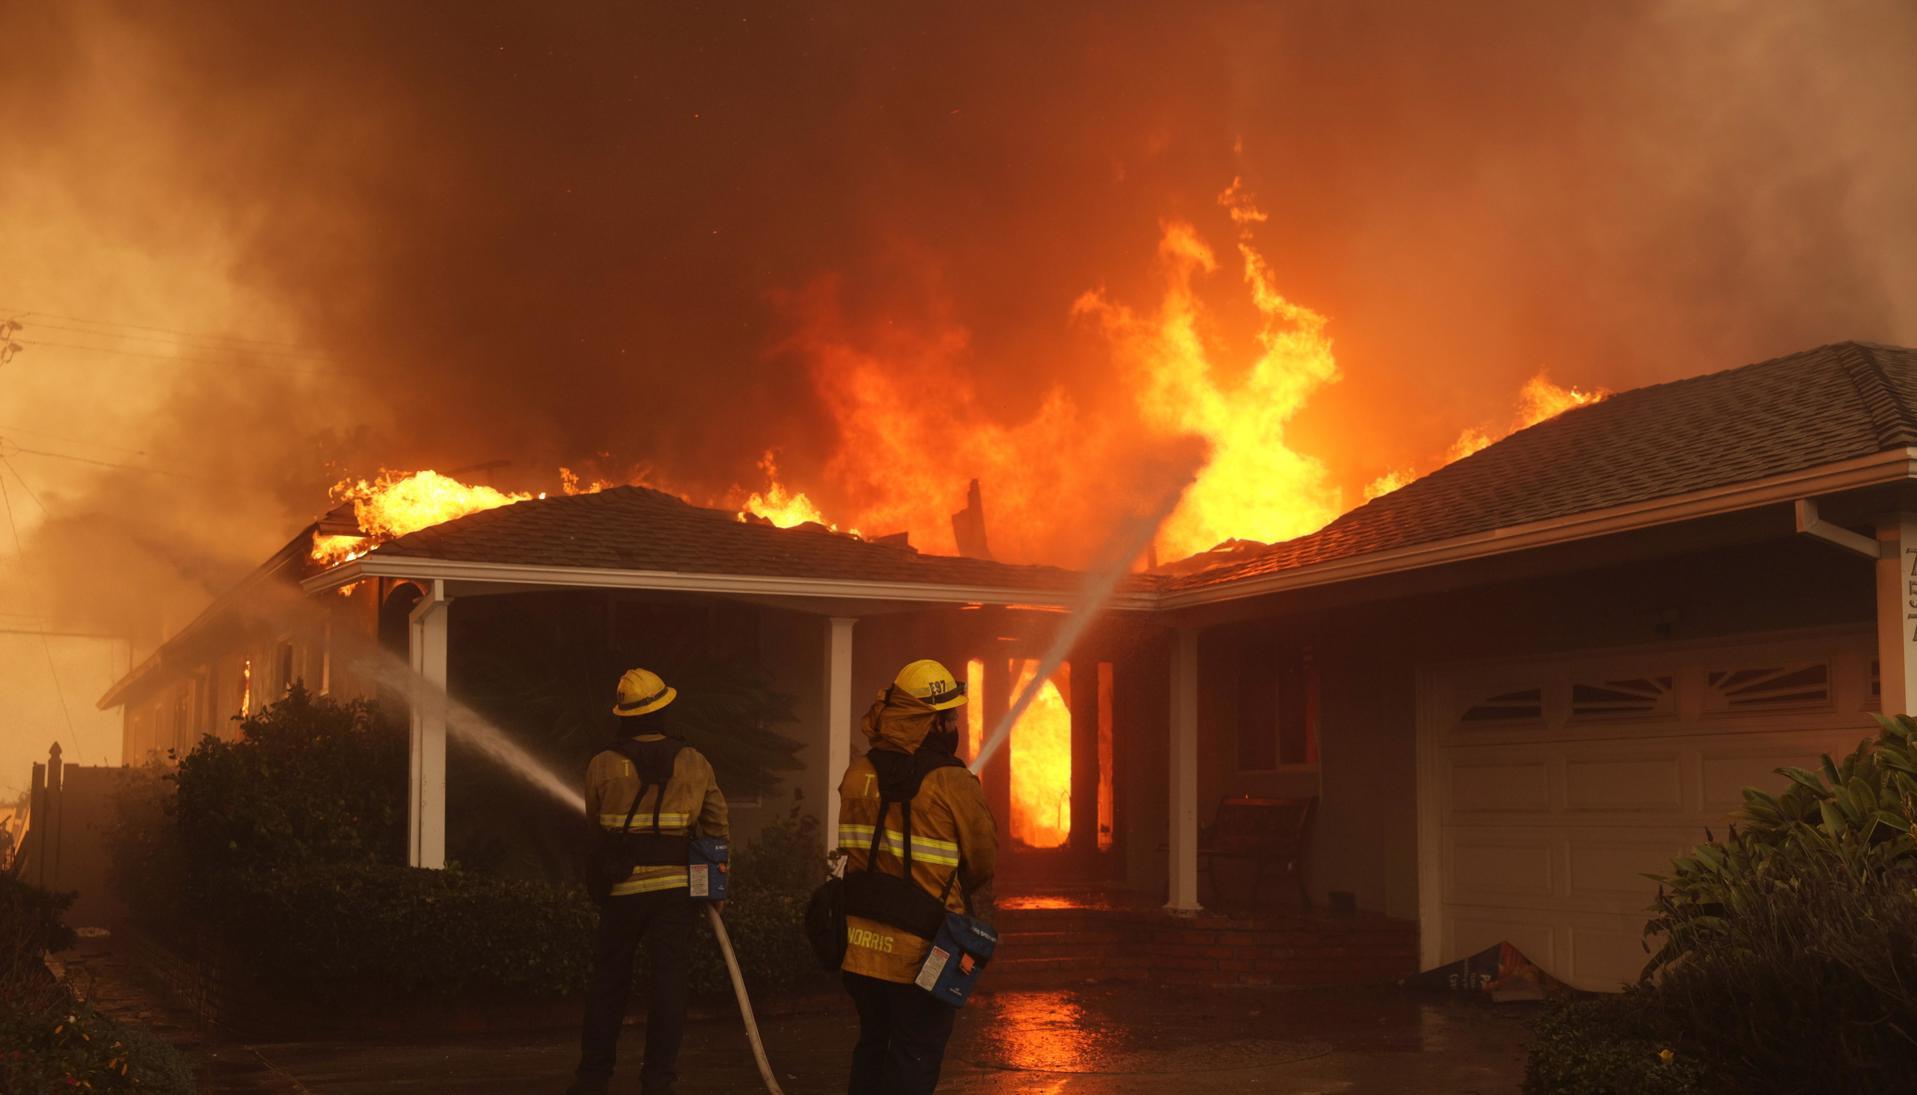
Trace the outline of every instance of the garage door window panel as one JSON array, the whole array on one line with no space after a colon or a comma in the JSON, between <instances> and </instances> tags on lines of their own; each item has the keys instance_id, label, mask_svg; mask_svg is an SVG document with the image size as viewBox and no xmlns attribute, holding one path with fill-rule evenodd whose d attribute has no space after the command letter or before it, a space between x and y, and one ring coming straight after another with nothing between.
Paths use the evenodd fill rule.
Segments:
<instances>
[{"instance_id":1,"label":"garage door window panel","mask_svg":"<svg viewBox=\"0 0 1917 1095\"><path fill-rule=\"evenodd\" d=\"M1706 676L1706 706L1713 713L1755 713L1773 710L1795 710L1828 708L1832 702L1830 665L1828 661L1710 670Z\"/></svg>"},{"instance_id":2,"label":"garage door window panel","mask_svg":"<svg viewBox=\"0 0 1917 1095\"><path fill-rule=\"evenodd\" d=\"M1571 686L1570 715L1574 721L1611 721L1623 719L1668 717L1676 713L1675 678L1670 674L1594 681L1574 681Z\"/></svg>"}]
</instances>

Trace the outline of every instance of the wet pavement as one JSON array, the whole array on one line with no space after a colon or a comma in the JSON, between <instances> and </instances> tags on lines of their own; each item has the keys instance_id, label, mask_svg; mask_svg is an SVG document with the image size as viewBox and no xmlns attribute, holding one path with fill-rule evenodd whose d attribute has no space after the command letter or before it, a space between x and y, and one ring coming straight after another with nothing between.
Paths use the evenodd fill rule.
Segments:
<instances>
[{"instance_id":1,"label":"wet pavement","mask_svg":"<svg viewBox=\"0 0 1917 1095\"><path fill-rule=\"evenodd\" d=\"M1169 992L1138 986L1090 987L1066 991L997 993L975 1001L961 1016L940 1090L954 1093L1051 1095L1162 1092L1379 1093L1416 1092L1516 1095L1522 1071L1527 1009L1445 999L1420 1000L1392 990ZM517 1036L228 1046L214 1050L207 1092L309 1092L315 1095L367 1095L404 1092L515 1093L563 1090L576 1051L571 1030ZM813 1006L762 1023L767 1049L787 1093L800 1095L843 1091L846 1059L854 1035L849 1003L823 998ZM681 1064L685 1094L759 1091L756 1069L737 1018L713 1016L690 1024ZM632 1027L621 1045L636 1057L642 1034ZM637 1092L636 1076L627 1075L613 1090Z\"/></svg>"},{"instance_id":2,"label":"wet pavement","mask_svg":"<svg viewBox=\"0 0 1917 1095\"><path fill-rule=\"evenodd\" d=\"M1058 990L981 993L960 1015L940 1090L958 1095L1130 1095L1143 1092L1389 1093L1517 1095L1531 1007L1407 993L1393 988L1200 990L1093 984ZM206 1063L202 1090L210 1095L374 1095L378 1093L448 1093L498 1095L563 1091L576 1055L576 1033L569 1029L455 1037L340 1039L257 1044L211 1041L194 1035L107 953L95 951L78 962L102 1006L164 1030ZM855 1034L850 1004L840 996L769 1004L761 1029L784 1091L797 1095L844 1091L846 1060ZM737 1014L714 1009L690 1022L680 1067L685 1095L747 1094L762 1090ZM614 1084L614 1092L638 1092L636 1066L643 1032L635 1025L621 1039L630 1070Z\"/></svg>"}]
</instances>

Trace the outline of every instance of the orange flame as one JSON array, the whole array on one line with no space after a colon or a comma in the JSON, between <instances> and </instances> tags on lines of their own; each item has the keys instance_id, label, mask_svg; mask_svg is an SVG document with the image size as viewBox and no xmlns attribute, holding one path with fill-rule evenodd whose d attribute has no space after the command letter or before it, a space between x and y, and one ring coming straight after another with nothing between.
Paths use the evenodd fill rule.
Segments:
<instances>
[{"instance_id":1,"label":"orange flame","mask_svg":"<svg viewBox=\"0 0 1917 1095\"><path fill-rule=\"evenodd\" d=\"M532 494L503 492L488 486L469 485L429 469L409 474L384 469L375 480L344 478L329 491L335 502L350 502L361 536L315 535L311 555L316 560L329 567L362 556L378 544L468 514L530 499Z\"/></svg>"},{"instance_id":2,"label":"orange flame","mask_svg":"<svg viewBox=\"0 0 1917 1095\"><path fill-rule=\"evenodd\" d=\"M748 520L748 514L765 520L780 528L789 528L804 524L816 524L838 531L838 526L827 521L822 512L804 492L792 492L781 483L773 451L767 451L757 464L767 477L768 487L762 492L752 491L742 505L738 515L741 521Z\"/></svg>"},{"instance_id":3,"label":"orange flame","mask_svg":"<svg viewBox=\"0 0 1917 1095\"><path fill-rule=\"evenodd\" d=\"M907 529L924 551L953 552L952 515L968 505L967 482L980 480L992 551L1001 561L1083 564L1115 517L1157 493L1161 470L1197 455L1198 477L1155 544L1162 557L1183 556L1238 536L1275 541L1319 527L1340 511L1340 495L1322 463L1287 444L1286 428L1310 396L1338 376L1324 317L1287 299L1253 237L1266 218L1237 181L1218 198L1236 227L1238 278L1258 320L1241 349L1226 345L1217 334L1220 324L1200 296L1201 280L1220 264L1191 223L1163 222L1157 255L1164 285L1154 305L1138 307L1095 289L1079 296L1070 313L1101 339L1113 365L1099 383L1031 390L1015 378L987 390L969 361L970 334L956 324L853 323L842 313L830 279L781 299L796 323L781 351L805 354L821 401L833 415L839 442L811 498L824 493L862 528ZM1000 417L1007 405L1027 408L1017 421Z\"/></svg>"},{"instance_id":4,"label":"orange flame","mask_svg":"<svg viewBox=\"0 0 1917 1095\"><path fill-rule=\"evenodd\" d=\"M1012 833L1014 840L1033 848L1059 848L1068 841L1071 827L1072 734L1069 700L1069 667L1063 667L1043 685L1010 734ZM1012 696L1020 695L1030 686L1038 670L1037 661L1023 661Z\"/></svg>"},{"instance_id":5,"label":"orange flame","mask_svg":"<svg viewBox=\"0 0 1917 1095\"><path fill-rule=\"evenodd\" d=\"M606 481L596 478L582 484L581 477L569 467L561 466L559 470L562 494L570 496L599 493L613 485Z\"/></svg>"},{"instance_id":6,"label":"orange flame","mask_svg":"<svg viewBox=\"0 0 1917 1095\"><path fill-rule=\"evenodd\" d=\"M1600 402L1611 394L1610 390L1600 387L1587 391L1574 387L1562 387L1553 382L1541 371L1526 382L1520 391L1514 416L1508 428L1495 435L1480 427L1466 427L1447 450L1443 463L1449 464L1470 456L1511 434L1541 423L1572 409ZM1364 496L1368 500L1390 493L1420 477L1420 473L1406 469L1391 470L1374 480L1365 488Z\"/></svg>"},{"instance_id":7,"label":"orange flame","mask_svg":"<svg viewBox=\"0 0 1917 1095\"><path fill-rule=\"evenodd\" d=\"M1167 290L1155 316L1143 317L1095 292L1080 297L1075 312L1097 318L1117 353L1144 381L1137 389L1138 407L1147 424L1168 435L1197 436L1209 444L1209 455L1195 482L1159 533L1158 547L1163 558L1187 557L1230 539L1283 540L1320 528L1341 510L1340 498L1321 461L1288 447L1285 428L1314 392L1339 378L1324 316L1287 299L1277 290L1272 267L1252 242L1252 229L1267 220L1237 179L1218 199L1237 226L1243 280L1261 320L1257 353L1234 386L1225 383L1202 328L1205 314L1192 286L1195 276L1218 268L1214 254L1188 223L1167 222L1158 252L1167 276Z\"/></svg>"}]
</instances>

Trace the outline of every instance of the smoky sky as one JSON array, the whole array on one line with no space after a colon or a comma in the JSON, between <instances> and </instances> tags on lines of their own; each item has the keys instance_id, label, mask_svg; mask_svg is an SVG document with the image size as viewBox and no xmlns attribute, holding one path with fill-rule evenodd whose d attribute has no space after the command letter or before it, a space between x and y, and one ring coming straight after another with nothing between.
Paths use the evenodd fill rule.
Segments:
<instances>
[{"instance_id":1,"label":"smoky sky","mask_svg":"<svg viewBox=\"0 0 1917 1095\"><path fill-rule=\"evenodd\" d=\"M1287 296L1329 317L1342 375L1294 420L1290 444L1325 461L1347 498L1384 469L1430 462L1464 426L1501 423L1526 376L1621 388L1740 364L1843 338L1917 341L1917 10L1904 3L1178 3L1153 4L216 4L11 6L0 17L9 215L30 217L48 194L91 232L163 260L218 239L222 274L268 311L143 312L138 293L90 299L87 264L112 263L113 247L37 248L34 263L60 277L58 311L293 341L324 360L307 374L237 354L147 380L152 411L114 425L112 437L231 483L98 473L48 492L46 596L77 613L132 604L171 580L189 604L263 556L320 508L335 473L511 460L498 482L544 490L561 462L622 478L641 470L696 494L753 482L764 450L830 509L840 430L792 333L791 302L829 296L851 336L883 345L893 332L961 332L963 349L912 375L912 398L937 408L960 386L996 422L1019 423L1057 390L1094 416L1120 404L1109 352L1070 312L1088 289L1147 307L1161 285L1152 260L1162 222L1183 218L1225 251L1233 229L1216 196L1239 177L1269 215L1258 240ZM1220 343L1249 340L1256 318L1225 274L1211 303ZM0 372L74 368L74 398L100 399L97 383L41 346ZM5 304L35 306L36 281L0 278ZM107 559L80 579L60 563Z\"/></svg>"}]
</instances>

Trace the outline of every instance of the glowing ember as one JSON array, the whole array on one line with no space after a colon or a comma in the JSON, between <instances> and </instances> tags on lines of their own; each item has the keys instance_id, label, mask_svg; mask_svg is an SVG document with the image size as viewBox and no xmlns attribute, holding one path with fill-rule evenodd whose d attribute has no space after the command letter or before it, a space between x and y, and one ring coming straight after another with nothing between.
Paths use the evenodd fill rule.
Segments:
<instances>
[{"instance_id":1,"label":"glowing ember","mask_svg":"<svg viewBox=\"0 0 1917 1095\"><path fill-rule=\"evenodd\" d=\"M311 557L329 566L355 559L385 541L465 515L533 498L531 494L502 492L489 486L469 485L431 470L406 473L383 470L374 481L344 479L329 491L335 502L350 502L362 536L315 535Z\"/></svg>"},{"instance_id":2,"label":"glowing ember","mask_svg":"<svg viewBox=\"0 0 1917 1095\"><path fill-rule=\"evenodd\" d=\"M1013 840L1032 848L1058 848L1068 841L1071 825L1070 803L1072 771L1069 667L1062 667L1056 675L1044 682L1036 696L1010 734L1012 830ZM1012 696L1020 695L1030 685L1038 669L1037 661L1024 661Z\"/></svg>"},{"instance_id":3,"label":"glowing ember","mask_svg":"<svg viewBox=\"0 0 1917 1095\"><path fill-rule=\"evenodd\" d=\"M252 689L252 664L251 659L245 659L242 663L241 678L240 713L242 717L249 717L252 713L253 694Z\"/></svg>"},{"instance_id":4,"label":"glowing ember","mask_svg":"<svg viewBox=\"0 0 1917 1095\"><path fill-rule=\"evenodd\" d=\"M1601 387L1587 392L1576 387L1562 387L1552 382L1543 371L1527 381L1520 391L1516 410L1509 428L1495 435L1480 427L1465 428L1446 452L1444 463L1448 464L1471 456L1510 434L1536 425L1574 408L1600 402L1612 393ZM1419 477L1420 473L1401 469L1391 471L1372 481L1363 492L1367 500L1391 493Z\"/></svg>"}]
</instances>

